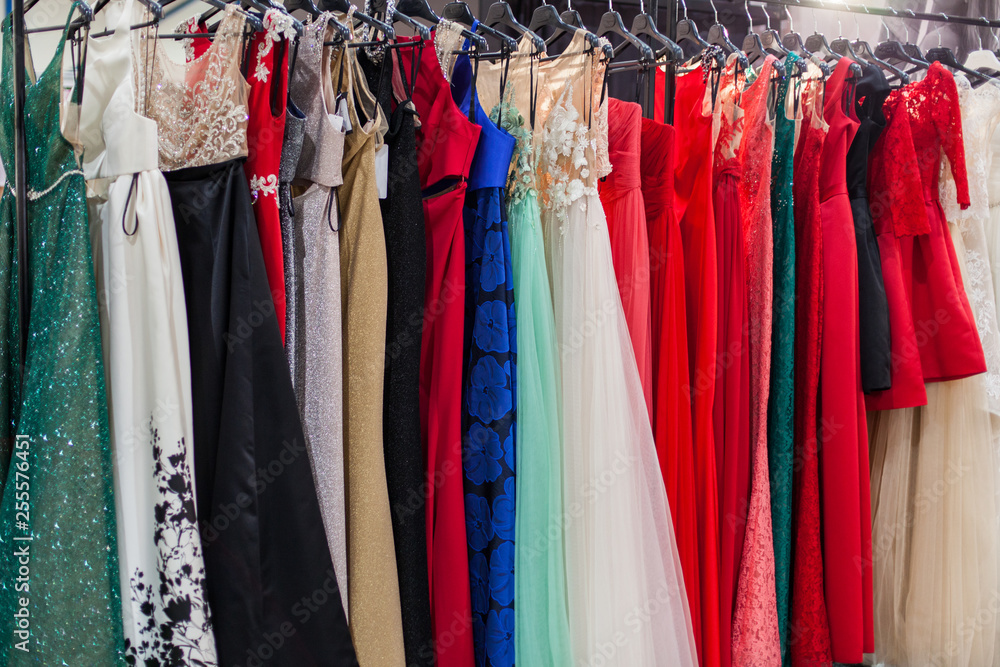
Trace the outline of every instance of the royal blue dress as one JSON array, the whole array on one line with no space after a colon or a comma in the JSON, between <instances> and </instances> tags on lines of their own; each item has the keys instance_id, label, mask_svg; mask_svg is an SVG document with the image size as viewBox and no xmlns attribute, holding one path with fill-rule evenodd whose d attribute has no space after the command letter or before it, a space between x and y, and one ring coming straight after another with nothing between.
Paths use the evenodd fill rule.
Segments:
<instances>
[{"instance_id":1,"label":"royal blue dress","mask_svg":"<svg viewBox=\"0 0 1000 667\"><path fill-rule=\"evenodd\" d=\"M473 70L467 56L462 55L456 63L452 77L452 93L458 107L472 119L482 130L471 168L463 215L466 240L466 318L464 343L463 466L476 667L510 667L514 665L515 463L516 335L512 261L505 209L505 187L515 144L514 137L496 126L482 109L473 86Z\"/></svg>"}]
</instances>

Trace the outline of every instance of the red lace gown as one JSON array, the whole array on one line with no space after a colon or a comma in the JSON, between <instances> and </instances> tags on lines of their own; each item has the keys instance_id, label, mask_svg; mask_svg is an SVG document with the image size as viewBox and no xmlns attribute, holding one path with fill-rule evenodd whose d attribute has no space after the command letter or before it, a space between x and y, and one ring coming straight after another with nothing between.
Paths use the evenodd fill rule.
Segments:
<instances>
[{"instance_id":1,"label":"red lace gown","mask_svg":"<svg viewBox=\"0 0 1000 667\"><path fill-rule=\"evenodd\" d=\"M690 381L688 353L684 258L679 222L674 211L673 173L675 168L675 131L673 127L644 117L642 121L640 166L642 195L644 200L649 240L650 269L652 397L653 402L652 423L657 454L667 493L696 638L700 637L700 577L697 502L690 393L685 390Z\"/></svg>"},{"instance_id":2,"label":"red lace gown","mask_svg":"<svg viewBox=\"0 0 1000 667\"><path fill-rule=\"evenodd\" d=\"M608 102L608 150L613 171L599 185L600 198L607 218L613 259L618 287L648 410L652 415L652 364L650 310L650 262L646 216L640 184L639 162L642 125L642 110L640 105L611 98Z\"/></svg>"},{"instance_id":3,"label":"red lace gown","mask_svg":"<svg viewBox=\"0 0 1000 667\"><path fill-rule=\"evenodd\" d=\"M729 82L734 80L729 66L723 77L719 101L738 100L743 112L739 153L728 162L740 172L738 194L740 215L744 237L746 322L742 329L743 362L747 368L749 385L739 398L739 409L746 411L745 440L741 445L737 474L728 473L723 482L723 499L730 499L722 525L722 588L731 587L723 601L723 629L727 610L732 614L732 660L723 664L781 667L781 653L775 582L774 549L771 519L767 432L767 411L770 383L770 368L773 252L770 189L774 134L773 121L769 120L768 100L775 57L769 56L765 60L755 81L739 97ZM727 119L724 114L720 124L720 143L726 136ZM727 554L727 533L736 537ZM735 347L731 345L724 360L730 360ZM733 557L728 573L726 559Z\"/></svg>"},{"instance_id":4,"label":"red lace gown","mask_svg":"<svg viewBox=\"0 0 1000 667\"><path fill-rule=\"evenodd\" d=\"M890 94L884 108L893 133L887 131L876 147L876 158L884 168L872 176L877 198L872 210L878 207L882 225L878 243L895 244L887 253L899 263L883 269L885 281L902 282L908 310L890 303L890 332L898 328L908 336L901 350L905 368L894 363L893 387L868 401L873 409L908 407L926 404L926 396L914 390L911 383L897 386L897 377L902 371L910 379L919 374L925 382L954 380L986 372L985 359L953 245L939 199L938 177L942 150L949 162L956 185L958 203L964 210L970 204L958 93L952 74L939 63L932 63L925 79ZM896 338L893 334L893 357L897 356ZM918 175L920 190L914 189ZM912 353L914 345L919 357Z\"/></svg>"},{"instance_id":5,"label":"red lace gown","mask_svg":"<svg viewBox=\"0 0 1000 667\"><path fill-rule=\"evenodd\" d=\"M412 98L421 121L416 137L426 228L427 251L425 308L420 370L420 411L426 458L427 486L426 513L432 623L436 646L436 664L440 667L471 667L474 663L468 555L464 504L461 443L462 397L465 288L465 243L463 213L466 185L480 131L454 104L449 83L441 70L432 39L423 46ZM405 77L411 77L411 58L402 58Z\"/></svg>"},{"instance_id":6,"label":"red lace gown","mask_svg":"<svg viewBox=\"0 0 1000 667\"><path fill-rule=\"evenodd\" d=\"M751 481L750 420L750 345L748 313L748 275L746 269L746 251L739 193L741 174L739 154L744 124L743 109L736 104L737 95L735 71L731 65L721 73L714 111L717 134L714 149L713 180L713 202L717 255L718 283L718 311L717 364L713 418L719 503L719 610L721 645L721 665L728 667L732 661L732 622L736 604L736 593L742 559Z\"/></svg>"},{"instance_id":7,"label":"red lace gown","mask_svg":"<svg viewBox=\"0 0 1000 667\"><path fill-rule=\"evenodd\" d=\"M820 513L820 494L818 450L820 440L818 417L821 349L823 328L823 234L819 193L820 159L827 131L822 105L824 81L820 79L805 83L800 98L803 118L793 161L793 201L796 247L795 364L795 458L798 463L793 470L793 548L788 650L792 667L814 667L832 664L828 618L824 590L824 578Z\"/></svg>"},{"instance_id":8,"label":"red lace gown","mask_svg":"<svg viewBox=\"0 0 1000 667\"><path fill-rule=\"evenodd\" d=\"M710 103L706 106L706 85L700 68L677 77L674 114L678 140L677 165L675 172L675 214L679 220L684 252L690 382L684 389L691 394L692 402L700 573L700 623L696 623L696 637L701 667L715 667L720 664L719 570L719 509L713 413L717 367L718 309L718 284L717 251L712 188L713 184L713 120Z\"/></svg>"},{"instance_id":9,"label":"red lace gown","mask_svg":"<svg viewBox=\"0 0 1000 667\"><path fill-rule=\"evenodd\" d=\"M248 156L244 168L253 200L253 207L269 286L283 342L285 337L286 296L285 291L283 249L281 234L277 177L283 142L287 93L288 52L289 38L294 35L288 15L278 10L269 10L263 19L265 30L254 35L248 49L251 59L248 78L250 89L247 103L249 115L247 133ZM292 31L286 35L283 30Z\"/></svg>"},{"instance_id":10,"label":"red lace gown","mask_svg":"<svg viewBox=\"0 0 1000 667\"><path fill-rule=\"evenodd\" d=\"M846 155L860 122L854 115L853 95L846 81L853 61L841 58L826 85L824 115L829 128L821 156L820 196L823 237L823 325L820 376L820 404L821 444L819 455L821 478L825 588L834 661L848 663L861 663L863 651L873 651L871 567L871 525L867 430L860 373L860 335L857 249L849 198L846 187Z\"/></svg>"}]
</instances>

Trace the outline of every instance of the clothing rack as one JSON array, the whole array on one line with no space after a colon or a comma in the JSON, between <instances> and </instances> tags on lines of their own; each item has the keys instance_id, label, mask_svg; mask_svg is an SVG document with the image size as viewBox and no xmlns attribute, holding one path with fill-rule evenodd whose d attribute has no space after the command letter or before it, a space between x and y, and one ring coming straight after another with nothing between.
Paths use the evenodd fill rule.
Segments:
<instances>
[{"instance_id":1,"label":"clothing rack","mask_svg":"<svg viewBox=\"0 0 1000 667\"><path fill-rule=\"evenodd\" d=\"M12 0L13 27L14 115L14 136L15 159L13 179L15 199L18 294L19 366L20 380L24 377L26 352L28 337L28 321L30 292L27 272L28 254L26 156L26 143L24 119L25 93L26 88L25 73L25 45L24 0Z\"/></svg>"},{"instance_id":2,"label":"clothing rack","mask_svg":"<svg viewBox=\"0 0 1000 667\"><path fill-rule=\"evenodd\" d=\"M871 7L861 4L850 4L829 0L754 0L763 4L786 6L870 15L895 18L948 23L955 23L990 28L1000 28L1000 19L990 19L983 17L970 17L950 15L941 13L916 12L912 10L897 10L880 7Z\"/></svg>"}]
</instances>

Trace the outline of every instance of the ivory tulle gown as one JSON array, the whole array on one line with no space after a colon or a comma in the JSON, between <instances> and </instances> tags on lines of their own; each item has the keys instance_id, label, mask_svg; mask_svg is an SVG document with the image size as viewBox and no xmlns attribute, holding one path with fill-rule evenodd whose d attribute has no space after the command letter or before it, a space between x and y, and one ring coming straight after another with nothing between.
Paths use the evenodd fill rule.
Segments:
<instances>
[{"instance_id":1,"label":"ivory tulle gown","mask_svg":"<svg viewBox=\"0 0 1000 667\"><path fill-rule=\"evenodd\" d=\"M554 65L542 65L539 107L546 110L535 138L541 142L538 168L542 185L543 221L554 301L556 329L562 352L563 422L567 444L565 470L566 508L572 519L565 524L571 643L575 664L654 665L693 666L696 662L692 631L679 562L667 500L656 457L648 415L616 283L606 222L596 187L597 177L608 173L606 109L599 106L603 68L595 56L584 51L583 31L577 33ZM639 620L635 610L649 610Z\"/></svg>"}]
</instances>

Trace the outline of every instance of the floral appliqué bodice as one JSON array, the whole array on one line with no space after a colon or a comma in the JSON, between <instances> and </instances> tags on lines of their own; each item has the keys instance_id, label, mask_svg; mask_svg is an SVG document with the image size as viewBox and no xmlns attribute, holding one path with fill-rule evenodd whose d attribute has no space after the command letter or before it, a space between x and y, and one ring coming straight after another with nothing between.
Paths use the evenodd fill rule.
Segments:
<instances>
[{"instance_id":1,"label":"floral appliqu\u00e9 bodice","mask_svg":"<svg viewBox=\"0 0 1000 667\"><path fill-rule=\"evenodd\" d=\"M713 111L713 135L715 140L714 165L716 173L727 166L736 166L735 161L739 155L744 123L744 110L739 104L743 88L746 84L744 75L736 73L736 56L732 55L722 74Z\"/></svg>"},{"instance_id":2,"label":"floral appliqu\u00e9 bodice","mask_svg":"<svg viewBox=\"0 0 1000 667\"><path fill-rule=\"evenodd\" d=\"M961 261L966 292L972 308L987 364L986 387L991 411L1000 415L1000 338L986 229L990 221L988 182L993 156L991 143L1000 118L1000 85L989 83L974 89L965 75L957 74L955 80L960 104L962 129L965 139L965 159L968 176L970 206L964 210L958 204L957 186L948 161L942 161L940 172L940 199L947 221L956 226L961 235L965 251Z\"/></svg>"},{"instance_id":3,"label":"floral appliqu\u00e9 bodice","mask_svg":"<svg viewBox=\"0 0 1000 667\"><path fill-rule=\"evenodd\" d=\"M189 62L182 64L172 61L157 44L155 30L143 29L140 37L143 42L137 50L137 57L147 61L136 65L137 90L148 91L148 107L140 111L158 124L160 168L165 171L220 163L247 155L247 103L249 85L240 71L245 15L234 5L228 5L211 46L202 54Z\"/></svg>"},{"instance_id":4,"label":"floral appliqu\u00e9 bodice","mask_svg":"<svg viewBox=\"0 0 1000 667\"><path fill-rule=\"evenodd\" d=\"M542 79L542 93L548 93L548 103L540 103L540 108L547 108L536 148L536 155L539 195L543 210L551 211L557 224L561 225L567 220L569 205L586 195L598 195L597 180L612 171L608 152L607 109L606 100L602 102L603 75L606 64L599 57L600 51L582 52L579 69L569 62L552 74L550 80ZM572 54L581 47L580 31L568 47L565 54ZM577 59L576 55L563 55L568 58Z\"/></svg>"}]
</instances>

